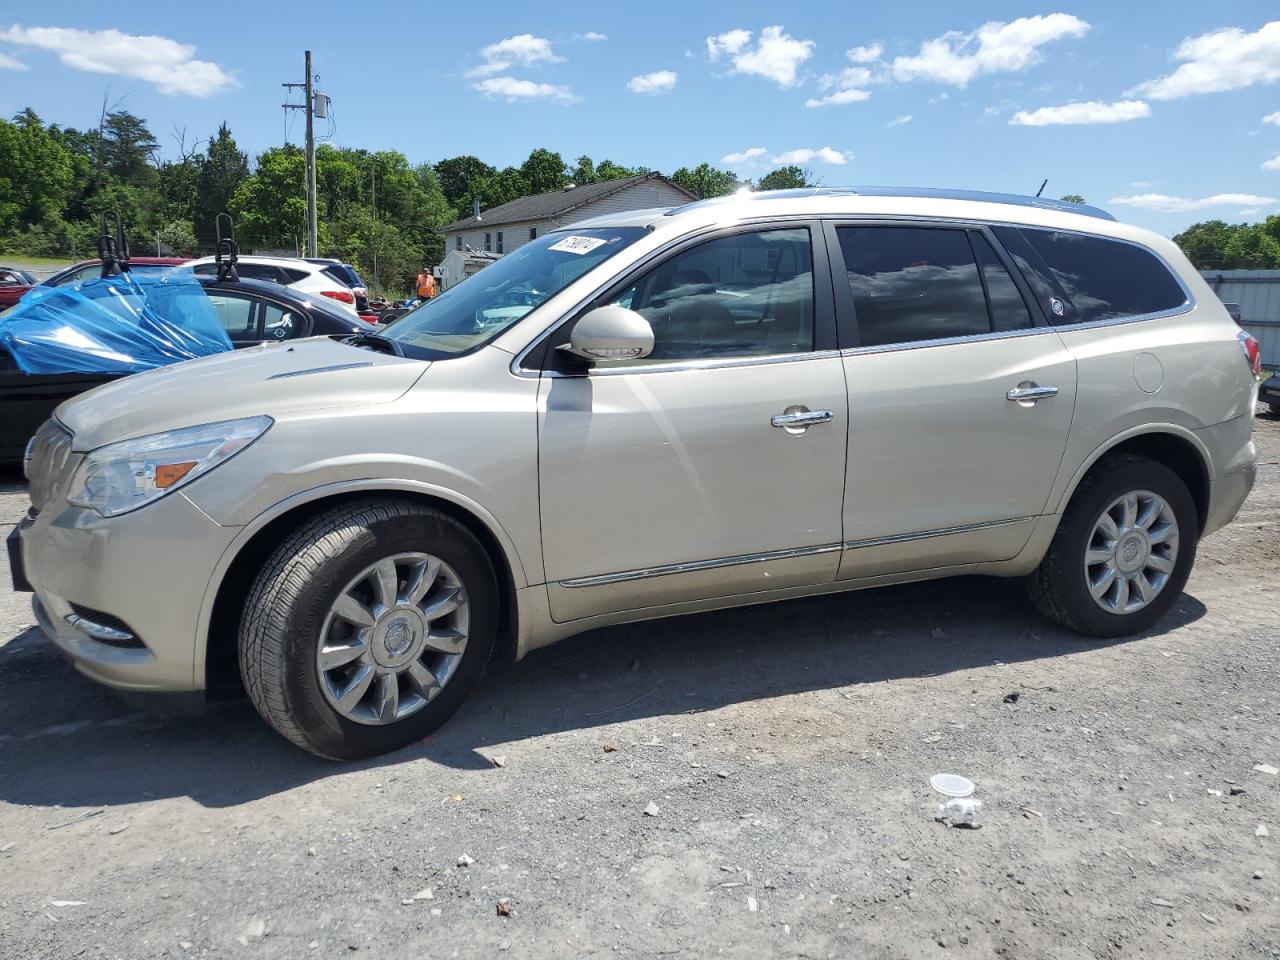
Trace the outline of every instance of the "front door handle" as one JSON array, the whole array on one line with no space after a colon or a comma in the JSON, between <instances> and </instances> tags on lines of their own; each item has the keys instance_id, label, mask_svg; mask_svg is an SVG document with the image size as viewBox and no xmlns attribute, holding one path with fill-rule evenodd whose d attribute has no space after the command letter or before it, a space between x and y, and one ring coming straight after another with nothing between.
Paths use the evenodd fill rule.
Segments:
<instances>
[{"instance_id":1,"label":"front door handle","mask_svg":"<svg viewBox=\"0 0 1280 960\"><path fill-rule=\"evenodd\" d=\"M1006 396L1008 400L1017 402L1034 404L1038 400L1054 397L1059 393L1059 388L1055 386L1041 386L1032 383L1028 384L1021 384L1017 387L1008 390Z\"/></svg>"},{"instance_id":2,"label":"front door handle","mask_svg":"<svg viewBox=\"0 0 1280 960\"><path fill-rule=\"evenodd\" d=\"M771 417L771 423L773 427L784 429L793 434L803 433L808 427L831 421L834 415L832 410L810 410L803 406L793 406L787 408L785 412Z\"/></svg>"}]
</instances>

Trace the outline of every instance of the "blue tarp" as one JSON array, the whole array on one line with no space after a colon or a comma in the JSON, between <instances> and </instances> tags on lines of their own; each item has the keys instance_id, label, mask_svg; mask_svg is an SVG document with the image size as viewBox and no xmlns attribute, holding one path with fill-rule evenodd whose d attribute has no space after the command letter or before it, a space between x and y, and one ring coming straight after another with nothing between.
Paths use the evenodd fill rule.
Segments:
<instances>
[{"instance_id":1,"label":"blue tarp","mask_svg":"<svg viewBox=\"0 0 1280 960\"><path fill-rule=\"evenodd\" d=\"M232 345L198 279L187 269L126 274L56 287L36 286L13 308L0 316L0 347L7 349L23 372L31 374L64 373L99 373L128 374L233 349Z\"/></svg>"}]
</instances>

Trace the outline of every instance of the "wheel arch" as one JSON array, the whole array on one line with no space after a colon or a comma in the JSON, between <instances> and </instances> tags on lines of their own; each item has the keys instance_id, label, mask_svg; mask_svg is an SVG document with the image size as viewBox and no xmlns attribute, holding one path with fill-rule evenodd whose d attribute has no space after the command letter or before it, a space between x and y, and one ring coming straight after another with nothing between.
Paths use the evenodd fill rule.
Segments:
<instances>
[{"instance_id":1,"label":"wheel arch","mask_svg":"<svg viewBox=\"0 0 1280 960\"><path fill-rule=\"evenodd\" d=\"M291 531L314 516L343 503L377 497L401 498L430 506L460 522L477 537L493 565L502 601L496 657L514 661L517 652L516 589L526 585L525 569L511 539L496 519L479 505L445 489L407 480L369 480L332 484L304 491L274 505L245 526L221 557L205 593L198 625L194 678L214 699L234 694L240 688L237 643L243 599L264 560Z\"/></svg>"},{"instance_id":2,"label":"wheel arch","mask_svg":"<svg viewBox=\"0 0 1280 960\"><path fill-rule=\"evenodd\" d=\"M1054 508L1054 512L1061 513L1070 502L1083 479L1104 459L1120 455L1135 455L1158 462L1172 470L1186 484L1196 506L1198 523L1203 530L1208 516L1212 459L1208 450L1200 439L1189 429L1169 424L1137 427L1111 438L1097 448L1079 467Z\"/></svg>"}]
</instances>

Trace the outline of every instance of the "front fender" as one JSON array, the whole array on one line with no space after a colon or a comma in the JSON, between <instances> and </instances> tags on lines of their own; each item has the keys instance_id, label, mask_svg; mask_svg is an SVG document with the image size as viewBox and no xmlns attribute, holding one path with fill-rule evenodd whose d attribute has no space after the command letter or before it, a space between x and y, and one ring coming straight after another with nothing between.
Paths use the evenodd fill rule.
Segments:
<instances>
[{"instance_id":1,"label":"front fender","mask_svg":"<svg viewBox=\"0 0 1280 960\"><path fill-rule=\"evenodd\" d=\"M235 537L224 550L211 572L200 606L196 636L204 642L197 642L193 667L195 680L200 684L205 674L209 633L217 597L228 572L238 556L260 531L277 518L301 506L344 494L363 492L371 494L398 492L416 493L446 501L466 511L483 525L493 537L506 557L516 590L528 586L528 574L520 552L509 533L488 510L473 500L447 487L411 479L363 478L333 482L300 491L270 506L240 528Z\"/></svg>"}]
</instances>

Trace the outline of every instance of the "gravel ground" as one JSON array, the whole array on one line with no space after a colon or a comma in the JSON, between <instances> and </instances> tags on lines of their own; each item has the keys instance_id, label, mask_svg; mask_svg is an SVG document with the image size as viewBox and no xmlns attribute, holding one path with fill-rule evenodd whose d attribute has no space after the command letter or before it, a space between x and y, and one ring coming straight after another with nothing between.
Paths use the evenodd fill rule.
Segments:
<instances>
[{"instance_id":1,"label":"gravel ground","mask_svg":"<svg viewBox=\"0 0 1280 960\"><path fill-rule=\"evenodd\" d=\"M738 957L1280 958L1280 777L1256 766L1280 767L1280 606L1280 420L1259 418L1260 482L1236 524L1206 541L1185 597L1158 631L1123 642L1080 641L1037 618L1011 583L974 579L902 587L598 631L541 652L487 682L447 727L422 745L369 763L341 766L309 758L269 731L245 702L191 720L140 714L72 671L34 631L26 600L0 587L0 956L18 958L533 956ZM931 773L960 772L976 780L989 820L977 831L935 823ZM15 522L26 507L20 484L0 485L0 520Z\"/></svg>"}]
</instances>

